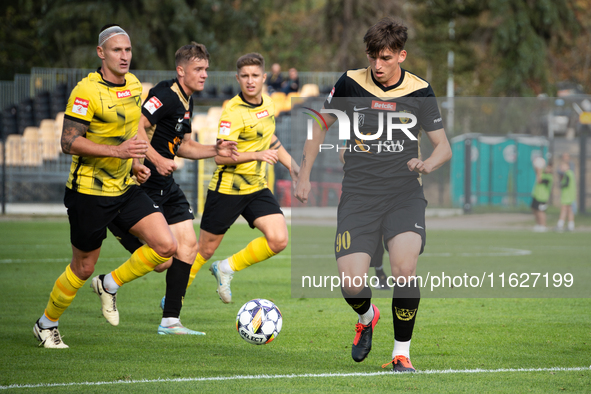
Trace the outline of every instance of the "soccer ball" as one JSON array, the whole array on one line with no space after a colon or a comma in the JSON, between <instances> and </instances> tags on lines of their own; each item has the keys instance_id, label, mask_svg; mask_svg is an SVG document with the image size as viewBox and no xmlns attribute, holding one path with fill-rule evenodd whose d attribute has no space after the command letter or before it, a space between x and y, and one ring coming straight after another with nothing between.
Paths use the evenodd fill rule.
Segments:
<instances>
[{"instance_id":1,"label":"soccer ball","mask_svg":"<svg viewBox=\"0 0 591 394\"><path fill-rule=\"evenodd\" d=\"M261 345L266 344L274 340L282 329L282 315L280 311L274 303L265 299L254 299L244 304L238 312L236 320L236 328L241 337L246 341L252 344Z\"/></svg>"}]
</instances>

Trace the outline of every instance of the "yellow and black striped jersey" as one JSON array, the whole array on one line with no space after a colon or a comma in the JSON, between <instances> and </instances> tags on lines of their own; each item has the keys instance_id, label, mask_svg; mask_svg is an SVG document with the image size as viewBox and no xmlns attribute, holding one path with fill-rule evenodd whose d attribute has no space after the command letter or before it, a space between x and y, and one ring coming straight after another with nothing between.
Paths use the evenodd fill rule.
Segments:
<instances>
[{"instance_id":1,"label":"yellow and black striped jersey","mask_svg":"<svg viewBox=\"0 0 591 394\"><path fill-rule=\"evenodd\" d=\"M137 130L141 113L141 99L142 87L138 79L131 73L126 74L124 84L114 84L104 80L100 69L80 81L71 93L64 117L88 126L85 137L94 143L106 145L119 145L137 134ZM132 182L130 172L132 164L132 159L122 159L111 157L93 157L73 155L69 177L66 186L71 189L81 193L100 196L117 196L123 194Z\"/></svg>"},{"instance_id":2,"label":"yellow and black striped jersey","mask_svg":"<svg viewBox=\"0 0 591 394\"><path fill-rule=\"evenodd\" d=\"M243 99L241 93L229 101L221 115L218 134L217 138L237 142L237 152L254 152L268 150L270 145L271 139L275 131L275 115L274 104L269 96L263 95L262 103L257 106L250 104ZM266 170L267 162L252 161L234 165L218 165L208 188L223 194L242 195L254 193L267 187Z\"/></svg>"}]
</instances>

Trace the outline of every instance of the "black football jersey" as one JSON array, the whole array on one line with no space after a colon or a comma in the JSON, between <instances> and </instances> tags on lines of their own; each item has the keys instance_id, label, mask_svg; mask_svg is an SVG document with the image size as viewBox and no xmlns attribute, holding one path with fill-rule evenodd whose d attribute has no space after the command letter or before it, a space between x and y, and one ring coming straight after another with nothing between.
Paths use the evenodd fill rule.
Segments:
<instances>
[{"instance_id":1,"label":"black football jersey","mask_svg":"<svg viewBox=\"0 0 591 394\"><path fill-rule=\"evenodd\" d=\"M193 98L187 96L176 79L161 82L151 89L142 107L142 113L151 123L152 127L146 131L152 147L162 156L173 160L186 133L191 133L191 123L193 107ZM146 158L144 163L151 171L151 177L141 186L156 189L164 189L174 181L172 174L168 176L164 176L158 173L155 166Z\"/></svg>"},{"instance_id":2,"label":"black football jersey","mask_svg":"<svg viewBox=\"0 0 591 394\"><path fill-rule=\"evenodd\" d=\"M326 110L337 110L345 113L349 121L350 134L346 142L344 174L342 191L367 194L392 194L410 190L421 185L420 174L408 170L407 163L411 158L420 158L420 146L421 130L428 132L443 128L442 120L433 91L429 83L402 68L400 80L394 85L386 87L376 81L369 67L365 69L350 70L340 77L323 105ZM382 134L377 139L380 129Z\"/></svg>"}]
</instances>

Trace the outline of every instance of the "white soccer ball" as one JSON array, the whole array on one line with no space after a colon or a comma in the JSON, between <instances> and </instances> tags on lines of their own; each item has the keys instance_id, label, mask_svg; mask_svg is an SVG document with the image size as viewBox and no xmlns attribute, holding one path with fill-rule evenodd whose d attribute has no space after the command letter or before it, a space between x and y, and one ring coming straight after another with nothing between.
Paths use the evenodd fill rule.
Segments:
<instances>
[{"instance_id":1,"label":"white soccer ball","mask_svg":"<svg viewBox=\"0 0 591 394\"><path fill-rule=\"evenodd\" d=\"M533 164L534 168L538 169L542 169L545 168L546 164L546 160L543 157L539 156L533 160Z\"/></svg>"},{"instance_id":2,"label":"white soccer ball","mask_svg":"<svg viewBox=\"0 0 591 394\"><path fill-rule=\"evenodd\" d=\"M274 340L282 329L282 315L280 311L274 303L265 299L254 299L244 304L238 312L236 320L236 328L241 337L246 341L252 344L261 345L266 344Z\"/></svg>"}]
</instances>

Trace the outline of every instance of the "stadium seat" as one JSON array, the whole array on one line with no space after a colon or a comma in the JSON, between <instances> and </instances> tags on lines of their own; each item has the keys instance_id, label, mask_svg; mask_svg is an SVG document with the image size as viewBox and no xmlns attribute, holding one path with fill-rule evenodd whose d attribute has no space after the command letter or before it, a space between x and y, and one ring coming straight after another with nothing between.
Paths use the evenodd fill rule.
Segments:
<instances>
[{"instance_id":1,"label":"stadium seat","mask_svg":"<svg viewBox=\"0 0 591 394\"><path fill-rule=\"evenodd\" d=\"M45 159L52 160L57 158L59 154L60 150L60 140L56 137L54 129L55 129L55 121L48 119L42 121L39 130L40 138L42 146L42 158Z\"/></svg>"},{"instance_id":2,"label":"stadium seat","mask_svg":"<svg viewBox=\"0 0 591 394\"><path fill-rule=\"evenodd\" d=\"M208 109L207 120L207 127L209 128L213 128L217 129L218 125L221 116L222 110L223 112L222 107L212 107Z\"/></svg>"},{"instance_id":3,"label":"stadium seat","mask_svg":"<svg viewBox=\"0 0 591 394\"><path fill-rule=\"evenodd\" d=\"M299 94L300 97L315 97L319 96L319 89L318 85L314 84L304 84Z\"/></svg>"},{"instance_id":4,"label":"stadium seat","mask_svg":"<svg viewBox=\"0 0 591 394\"><path fill-rule=\"evenodd\" d=\"M149 90L153 88L155 86L151 83L147 82L143 82L142 84L141 82L142 87L142 91L141 98L142 104L147 97L149 93Z\"/></svg>"},{"instance_id":5,"label":"stadium seat","mask_svg":"<svg viewBox=\"0 0 591 394\"><path fill-rule=\"evenodd\" d=\"M6 161L7 165L14 166L18 166L22 165L23 157L23 145L22 136L18 134L12 134L7 137L6 142Z\"/></svg>"},{"instance_id":6,"label":"stadium seat","mask_svg":"<svg viewBox=\"0 0 591 394\"><path fill-rule=\"evenodd\" d=\"M43 158L43 153L42 142L40 136L39 127L26 127L22 135L23 151L22 164L29 166L38 166L42 164Z\"/></svg>"},{"instance_id":7,"label":"stadium seat","mask_svg":"<svg viewBox=\"0 0 591 394\"><path fill-rule=\"evenodd\" d=\"M288 94L284 102L284 107L283 105L282 111L286 112L291 111L291 110L293 106L304 102L304 99L300 97L298 93L294 92Z\"/></svg>"},{"instance_id":8,"label":"stadium seat","mask_svg":"<svg viewBox=\"0 0 591 394\"><path fill-rule=\"evenodd\" d=\"M54 131L55 135L59 142L60 138L61 140L61 135L63 126L64 116L64 112L59 112L56 117L55 120L54 127Z\"/></svg>"},{"instance_id":9,"label":"stadium seat","mask_svg":"<svg viewBox=\"0 0 591 394\"><path fill-rule=\"evenodd\" d=\"M273 92L270 97L273 101L275 105L275 116L278 116L279 114L283 109L285 105L286 95L284 92Z\"/></svg>"}]
</instances>

